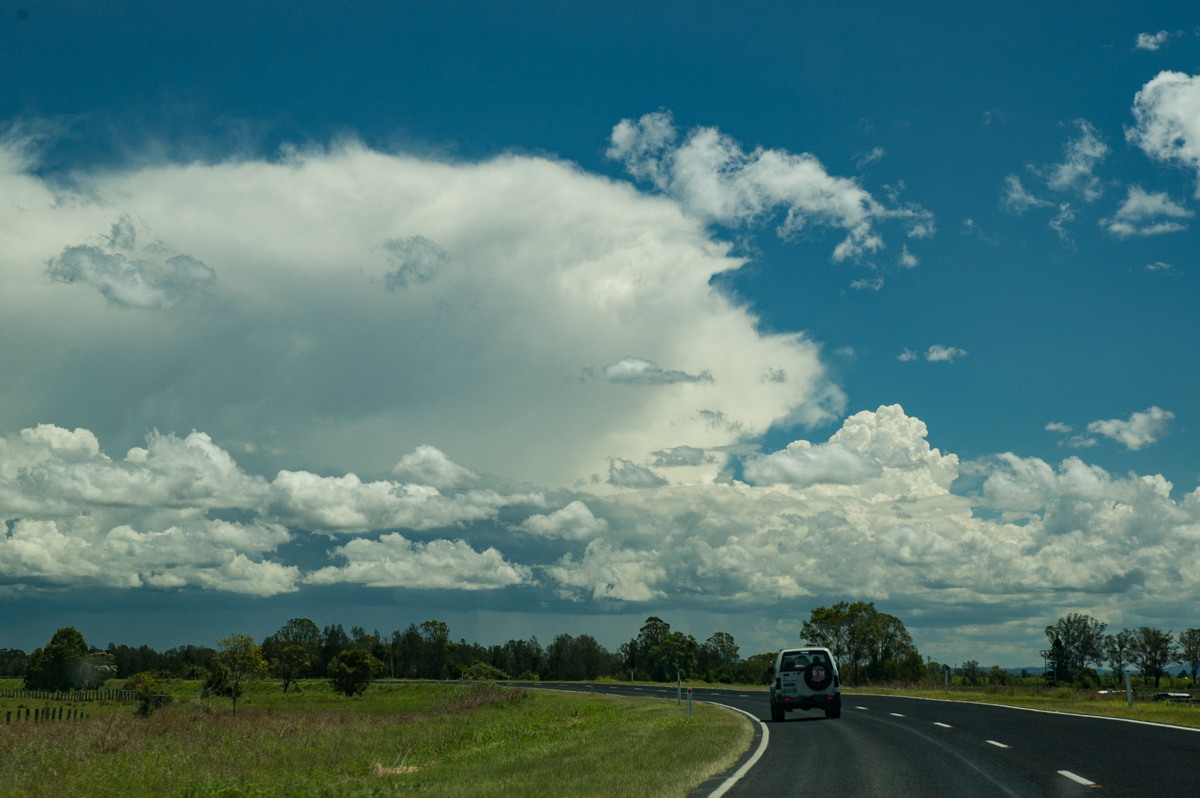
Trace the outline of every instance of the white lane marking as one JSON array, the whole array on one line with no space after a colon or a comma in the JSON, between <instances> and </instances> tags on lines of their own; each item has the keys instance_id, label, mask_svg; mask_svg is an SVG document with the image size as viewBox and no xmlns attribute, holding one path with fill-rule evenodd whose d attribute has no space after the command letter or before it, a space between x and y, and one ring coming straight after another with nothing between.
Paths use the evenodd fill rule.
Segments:
<instances>
[{"instance_id":1,"label":"white lane marking","mask_svg":"<svg viewBox=\"0 0 1200 798\"><path fill-rule=\"evenodd\" d=\"M1008 749L1012 747L1009 745L989 739L990 740L986 740L987 743L996 747L1004 749Z\"/></svg>"},{"instance_id":2,"label":"white lane marking","mask_svg":"<svg viewBox=\"0 0 1200 798\"><path fill-rule=\"evenodd\" d=\"M890 715L895 717L899 717L901 718L906 717L906 715L899 713L891 712Z\"/></svg>"},{"instance_id":3,"label":"white lane marking","mask_svg":"<svg viewBox=\"0 0 1200 798\"><path fill-rule=\"evenodd\" d=\"M855 710L856 709L864 711L869 711L867 707L863 706L855 706Z\"/></svg>"},{"instance_id":4,"label":"white lane marking","mask_svg":"<svg viewBox=\"0 0 1200 798\"><path fill-rule=\"evenodd\" d=\"M719 706L739 712L751 718L754 722L758 723L762 731L762 737L758 748L752 756L734 773L728 778L715 790L710 794L710 798L720 798L740 780L759 760L766 751L769 741L769 730L765 723L754 715L738 708L715 702L706 702L712 705Z\"/></svg>"},{"instance_id":5,"label":"white lane marking","mask_svg":"<svg viewBox=\"0 0 1200 798\"><path fill-rule=\"evenodd\" d=\"M738 697L748 698L751 697L747 694L739 694Z\"/></svg>"},{"instance_id":6,"label":"white lane marking","mask_svg":"<svg viewBox=\"0 0 1200 798\"><path fill-rule=\"evenodd\" d=\"M934 725L939 727L948 729L953 728L951 725L940 722L934 722Z\"/></svg>"},{"instance_id":7,"label":"white lane marking","mask_svg":"<svg viewBox=\"0 0 1200 798\"><path fill-rule=\"evenodd\" d=\"M1066 770L1059 770L1057 773L1081 785L1090 787L1097 786L1096 783L1071 772Z\"/></svg>"}]
</instances>

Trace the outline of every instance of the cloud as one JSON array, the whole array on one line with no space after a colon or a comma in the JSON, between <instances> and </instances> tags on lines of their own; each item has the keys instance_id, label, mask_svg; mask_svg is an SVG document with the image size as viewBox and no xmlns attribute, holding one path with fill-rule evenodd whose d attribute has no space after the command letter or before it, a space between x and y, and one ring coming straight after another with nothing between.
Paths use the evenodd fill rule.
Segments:
<instances>
[{"instance_id":1,"label":"cloud","mask_svg":"<svg viewBox=\"0 0 1200 798\"><path fill-rule=\"evenodd\" d=\"M1053 205L1050 201L1041 199L1029 193L1024 187L1019 177L1015 175L1009 175L1005 177L1004 191L1001 198L1001 207L1019 216L1032 208L1047 207Z\"/></svg>"},{"instance_id":2,"label":"cloud","mask_svg":"<svg viewBox=\"0 0 1200 798\"><path fill-rule=\"evenodd\" d=\"M577 500L556 511L547 515L537 514L529 516L517 527L521 531L538 537L571 540L588 540L599 536L607 530L608 526L606 520L596 518L582 501Z\"/></svg>"},{"instance_id":3,"label":"cloud","mask_svg":"<svg viewBox=\"0 0 1200 798\"><path fill-rule=\"evenodd\" d=\"M968 355L967 351L958 347L939 345L932 345L924 354L924 359L929 362L952 362L956 359ZM905 348L897 359L903 362L910 362L920 360L922 355L911 349Z\"/></svg>"},{"instance_id":4,"label":"cloud","mask_svg":"<svg viewBox=\"0 0 1200 798\"><path fill-rule=\"evenodd\" d=\"M426 283L433 279L444 266L449 256L435 244L422 236L418 235L400 239L388 238L383 244L388 260L395 268L385 276L385 285L388 290L399 291L411 285Z\"/></svg>"},{"instance_id":5,"label":"cloud","mask_svg":"<svg viewBox=\"0 0 1200 798\"><path fill-rule=\"evenodd\" d=\"M817 484L857 484L883 472L878 462L843 446L831 443L813 446L806 441L799 441L789 445L785 450L749 460L745 467L745 477L750 483L760 485L787 484L805 487Z\"/></svg>"},{"instance_id":6,"label":"cloud","mask_svg":"<svg viewBox=\"0 0 1200 798\"><path fill-rule=\"evenodd\" d=\"M346 559L346 565L322 568L307 575L305 581L310 584L321 585L348 583L372 587L476 591L489 590L528 583L531 579L530 568L508 562L494 547L478 552L463 540L434 540L427 543L415 543L396 533L382 535L378 540L353 540L333 550L330 556Z\"/></svg>"},{"instance_id":7,"label":"cloud","mask_svg":"<svg viewBox=\"0 0 1200 798\"><path fill-rule=\"evenodd\" d=\"M618 487L643 489L666 485L668 481L647 468L620 458L615 458L610 462L608 482L613 485Z\"/></svg>"},{"instance_id":8,"label":"cloud","mask_svg":"<svg viewBox=\"0 0 1200 798\"><path fill-rule=\"evenodd\" d=\"M785 216L776 231L786 239L810 227L829 227L846 231L846 237L833 251L834 260L852 259L882 249L885 244L875 228L877 222L895 218L911 229L918 224L929 230L933 215L916 205L884 207L854 180L830 175L815 155L760 148L747 153L739 143L715 128L699 127L690 131L682 142L669 112L655 112L636 120L624 119L612 131L607 157L622 162L627 172L636 179L648 182L678 202L686 212L707 222L737 227L761 224L781 210Z\"/></svg>"},{"instance_id":9,"label":"cloud","mask_svg":"<svg viewBox=\"0 0 1200 798\"><path fill-rule=\"evenodd\" d=\"M869 165L877 162L883 159L885 152L883 148L876 146L866 153L861 153L855 157L855 161L856 167L861 170Z\"/></svg>"},{"instance_id":10,"label":"cloud","mask_svg":"<svg viewBox=\"0 0 1200 798\"><path fill-rule=\"evenodd\" d=\"M188 255L172 254L158 241L147 247L137 247L137 235L130 218L122 217L112 228L102 245L77 245L65 247L60 254L47 262L47 273L51 279L65 283L77 283L93 287L113 305L129 309L169 309L188 296L204 290L215 282L216 274L208 265Z\"/></svg>"},{"instance_id":11,"label":"cloud","mask_svg":"<svg viewBox=\"0 0 1200 798\"><path fill-rule=\"evenodd\" d=\"M1064 146L1064 159L1061 163L1045 166L1041 171L1049 188L1062 192L1070 191L1078 194L1087 202L1096 201L1103 193L1099 178L1094 173L1095 168L1108 154L1109 148L1089 122L1081 119L1074 122L1080 134Z\"/></svg>"},{"instance_id":12,"label":"cloud","mask_svg":"<svg viewBox=\"0 0 1200 798\"><path fill-rule=\"evenodd\" d=\"M1136 42L1134 49L1152 51L1156 51L1169 41L1171 34L1165 30L1161 30L1156 33L1139 33Z\"/></svg>"},{"instance_id":13,"label":"cloud","mask_svg":"<svg viewBox=\"0 0 1200 798\"><path fill-rule=\"evenodd\" d=\"M185 432L196 427L252 456L264 474L280 470L362 474L365 485L395 466L398 454L428 443L458 455L462 468L556 487L607 474L610 457L648 463L654 452L683 444L704 449L730 445L780 424L825 424L839 415L845 398L829 377L817 345L799 333L765 333L748 308L717 290L710 279L743 265L674 199L642 194L632 187L544 157L504 156L480 163L450 163L373 151L354 142L292 153L280 158L128 166L75 174L67 187L32 174L28 151L11 136L0 156L0 195L8 200L0 219L5 345L0 351L0 429L21 429L46 420L69 419L117 446L135 446L148 428ZM713 426L705 413L720 413L729 423ZM581 371L599 365L593 380L579 381ZM759 381L770 372L787 374L787 381Z\"/></svg>"},{"instance_id":14,"label":"cloud","mask_svg":"<svg viewBox=\"0 0 1200 798\"><path fill-rule=\"evenodd\" d=\"M284 471L280 471L271 485L272 500L270 514L283 523L312 530L355 534L377 529L403 528L424 531L494 517L500 509L510 504L531 501L528 496L505 496L490 490L471 490L460 494L444 495L433 485L380 481L364 482L353 473L337 477L325 477L307 472Z\"/></svg>"},{"instance_id":15,"label":"cloud","mask_svg":"<svg viewBox=\"0 0 1200 798\"><path fill-rule=\"evenodd\" d=\"M713 462L715 458L703 449L684 445L653 452L654 458L653 466L658 467L700 466Z\"/></svg>"},{"instance_id":16,"label":"cloud","mask_svg":"<svg viewBox=\"0 0 1200 798\"><path fill-rule=\"evenodd\" d=\"M931 362L951 362L960 357L967 355L967 351L957 347L938 345L932 345L926 353L926 359Z\"/></svg>"},{"instance_id":17,"label":"cloud","mask_svg":"<svg viewBox=\"0 0 1200 798\"><path fill-rule=\"evenodd\" d=\"M616 548L603 541L592 541L587 547L581 560L576 561L570 553L554 564L545 568L545 572L558 583L562 597L578 600L581 594L590 596L593 600L607 600L627 602L644 602L665 596L665 592L656 586L666 580L666 570L655 562L658 553Z\"/></svg>"},{"instance_id":18,"label":"cloud","mask_svg":"<svg viewBox=\"0 0 1200 798\"><path fill-rule=\"evenodd\" d=\"M1091 422L1087 427L1088 433L1097 434L1115 440L1130 450L1139 450L1160 440L1166 433L1167 426L1175 414L1153 405L1144 412L1135 412L1127 420L1117 419L1099 420Z\"/></svg>"},{"instance_id":19,"label":"cloud","mask_svg":"<svg viewBox=\"0 0 1200 798\"><path fill-rule=\"evenodd\" d=\"M404 456L392 469L393 474L409 481L432 486L442 489L452 488L475 481L479 477L469 470L452 462L444 453L432 446L420 445L413 452Z\"/></svg>"},{"instance_id":20,"label":"cloud","mask_svg":"<svg viewBox=\"0 0 1200 798\"><path fill-rule=\"evenodd\" d=\"M1186 168L1200 171L1200 77L1164 70L1144 85L1135 96L1132 110L1136 121L1134 126L1126 129L1126 139L1139 147L1154 160L1178 163ZM1200 196L1200 179L1198 179L1196 196Z\"/></svg>"},{"instance_id":21,"label":"cloud","mask_svg":"<svg viewBox=\"0 0 1200 798\"><path fill-rule=\"evenodd\" d=\"M622 359L600 369L588 368L584 370L584 378L619 383L639 385L666 385L678 383L713 382L712 372L705 370L695 374L673 369L663 369L653 362L645 359L631 357Z\"/></svg>"},{"instance_id":22,"label":"cloud","mask_svg":"<svg viewBox=\"0 0 1200 798\"><path fill-rule=\"evenodd\" d=\"M1044 429L1047 431L1062 433L1069 433L1073 431L1073 428L1068 424L1061 422L1050 422L1045 425Z\"/></svg>"},{"instance_id":23,"label":"cloud","mask_svg":"<svg viewBox=\"0 0 1200 798\"><path fill-rule=\"evenodd\" d=\"M250 596L296 594L318 602L333 585L434 592L440 607L477 606L479 591L508 591L508 599L544 609L568 604L577 611L642 612L649 601L661 613L771 616L772 608L800 598L815 605L851 595L882 603L905 620L932 655L923 635L992 633L1010 623L1029 627L1027 645L1036 646L1057 608L1068 605L1123 625L1157 624L1167 593L1193 605L1200 597L1200 490L1174 499L1171 484L1160 476L1115 475L1072 456L1058 463L1006 453L968 463L931 445L925 422L892 405L852 414L824 441L797 440L780 450L743 457L742 479L664 484L661 478L556 492L553 506L524 487L444 493L430 485L285 470L272 481L240 467L202 432L183 438L157 434L122 460L108 457L92 431L43 425L0 437L0 579L11 596L102 587L136 596L207 590ZM1111 436L1133 449L1161 437L1170 412L1152 408L1127 419L1089 424L1088 436ZM631 477L652 472L631 462L613 462L615 473ZM419 532L402 534L391 527L405 513ZM331 558L330 564L303 565L314 548ZM425 450L409 464L442 463L443 459ZM966 606L973 617L968 624L949 618ZM1055 421L1050 431L1070 433L1069 425Z\"/></svg>"},{"instance_id":24,"label":"cloud","mask_svg":"<svg viewBox=\"0 0 1200 798\"><path fill-rule=\"evenodd\" d=\"M1100 225L1110 233L1120 238L1155 235L1185 230L1187 226L1176 220L1190 218L1194 215L1192 211L1171 200L1165 192L1149 193L1136 184L1128 188L1127 198L1112 216L1100 220Z\"/></svg>"}]
</instances>

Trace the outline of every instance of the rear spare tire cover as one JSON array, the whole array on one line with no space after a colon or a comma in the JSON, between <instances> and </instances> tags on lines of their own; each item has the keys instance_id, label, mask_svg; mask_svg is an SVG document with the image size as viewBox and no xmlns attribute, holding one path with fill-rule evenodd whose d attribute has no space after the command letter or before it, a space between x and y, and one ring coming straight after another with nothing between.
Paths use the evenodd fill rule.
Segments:
<instances>
[{"instance_id":1,"label":"rear spare tire cover","mask_svg":"<svg viewBox=\"0 0 1200 798\"><path fill-rule=\"evenodd\" d=\"M828 665L819 662L809 665L804 674L804 679L807 686L814 691L821 691L827 689L832 682L833 675L832 670Z\"/></svg>"}]
</instances>

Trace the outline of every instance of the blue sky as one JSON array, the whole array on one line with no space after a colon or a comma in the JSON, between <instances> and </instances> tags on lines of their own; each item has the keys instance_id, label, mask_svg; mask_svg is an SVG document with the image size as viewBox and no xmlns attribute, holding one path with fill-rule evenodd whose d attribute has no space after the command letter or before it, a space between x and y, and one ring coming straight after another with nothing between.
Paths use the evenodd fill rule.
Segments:
<instances>
[{"instance_id":1,"label":"blue sky","mask_svg":"<svg viewBox=\"0 0 1200 798\"><path fill-rule=\"evenodd\" d=\"M1200 626L1200 466L1196 465L1197 215L1200 199L1200 20L1191 4L1008 4L994 10L928 2L894 12L869 3L5 3L0 3L0 454L0 601L6 606L0 646L35 647L72 622L94 643L204 643L238 630L265 636L293 616L389 631L433 617L449 621L453 635L482 642L587 631L615 649L652 613L699 637L730 630L747 654L791 643L810 608L844 599L868 599L905 620L922 652L945 662L1036 663L1044 626L1069 611L1089 612L1115 628Z\"/></svg>"}]
</instances>

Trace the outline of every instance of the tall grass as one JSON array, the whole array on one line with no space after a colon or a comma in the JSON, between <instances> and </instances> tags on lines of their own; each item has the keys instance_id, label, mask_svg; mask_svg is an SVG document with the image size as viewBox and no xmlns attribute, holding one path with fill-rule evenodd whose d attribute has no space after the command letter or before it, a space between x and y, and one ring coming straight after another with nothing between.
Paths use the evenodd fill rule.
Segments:
<instances>
[{"instance_id":1,"label":"tall grass","mask_svg":"<svg viewBox=\"0 0 1200 798\"><path fill-rule=\"evenodd\" d=\"M753 732L742 719L712 706L697 705L691 718L671 701L518 690L495 685L424 685L378 685L359 698L346 699L319 685L285 696L276 688L252 690L240 699L236 717L226 701L205 702L185 696L145 718L135 717L132 706L99 708L82 721L0 725L0 793L17 798L80 796L178 796L182 798L213 798L229 796L388 796L417 792L432 796L509 795L684 796L691 787L728 768L748 746Z\"/></svg>"}]
</instances>

